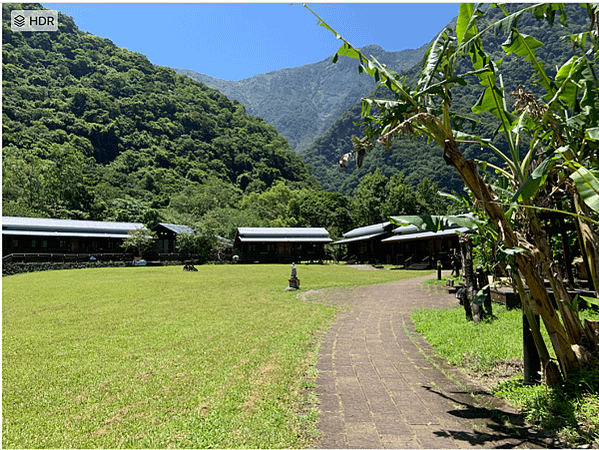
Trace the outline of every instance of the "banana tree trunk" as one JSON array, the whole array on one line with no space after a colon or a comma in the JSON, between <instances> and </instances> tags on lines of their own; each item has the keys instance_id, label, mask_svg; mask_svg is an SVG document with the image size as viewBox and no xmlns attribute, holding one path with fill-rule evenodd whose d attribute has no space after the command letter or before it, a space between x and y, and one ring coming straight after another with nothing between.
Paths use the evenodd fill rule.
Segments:
<instances>
[{"instance_id":1,"label":"banana tree trunk","mask_svg":"<svg viewBox=\"0 0 599 450\"><path fill-rule=\"evenodd\" d=\"M597 293L599 290L599 240L597 235L587 221L581 218L577 217L576 224L579 231L581 252L589 270L589 284L592 284L591 288ZM590 215L588 207L583 203L577 190L572 188L572 194L575 211L578 215L586 217Z\"/></svg>"},{"instance_id":2,"label":"banana tree trunk","mask_svg":"<svg viewBox=\"0 0 599 450\"><path fill-rule=\"evenodd\" d=\"M536 312L531 310L531 304L528 298L528 295L523 285L522 281L518 272L514 270L512 276L521 299L522 309L528 320L536 347L543 367L547 364L550 359L549 353L541 334L540 328L535 318Z\"/></svg>"},{"instance_id":3,"label":"banana tree trunk","mask_svg":"<svg viewBox=\"0 0 599 450\"><path fill-rule=\"evenodd\" d=\"M534 212L529 214L530 220L530 228L534 241L539 249L542 257L541 261L551 285L559 312L560 312L565 329L570 341L572 344L583 345L583 342L585 334L583 326L576 311L571 298L563 281L563 275L560 269L554 262L552 258L553 253L545 233L542 229L539 221Z\"/></svg>"},{"instance_id":4,"label":"banana tree trunk","mask_svg":"<svg viewBox=\"0 0 599 450\"><path fill-rule=\"evenodd\" d=\"M564 378L572 371L580 367L579 362L567 334L551 303L549 296L538 270L542 258L537 246L531 244L522 236L518 237L505 217L504 212L496 201L496 196L479 174L475 162L471 160L466 160L457 147L455 141L446 139L444 149L444 157L447 163L454 166L459 173L465 184L496 226L499 232L499 239L503 240L508 247L519 247L528 250L527 254L516 253L514 260L529 289L531 302L537 312L541 317L549 335Z\"/></svg>"}]
</instances>

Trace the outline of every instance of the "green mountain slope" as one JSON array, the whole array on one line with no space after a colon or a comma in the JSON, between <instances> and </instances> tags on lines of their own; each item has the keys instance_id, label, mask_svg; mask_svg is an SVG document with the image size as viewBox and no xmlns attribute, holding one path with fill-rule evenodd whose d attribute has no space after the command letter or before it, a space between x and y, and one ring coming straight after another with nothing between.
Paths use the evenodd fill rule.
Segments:
<instances>
[{"instance_id":1,"label":"green mountain slope","mask_svg":"<svg viewBox=\"0 0 599 450\"><path fill-rule=\"evenodd\" d=\"M332 64L332 56L320 62L299 67L275 71L238 81L227 81L214 78L188 70L179 69L175 70L220 91L229 97L245 105L248 113L261 117L268 123L274 125L280 133L287 139L296 152L306 148L334 122L346 110L363 96L375 88L374 80L367 74L358 75L356 61L346 57L341 57L337 64ZM378 60L397 71L409 68L419 61L423 56L427 46L395 52L388 52L375 44L361 49L367 54L372 55Z\"/></svg>"},{"instance_id":2,"label":"green mountain slope","mask_svg":"<svg viewBox=\"0 0 599 450\"><path fill-rule=\"evenodd\" d=\"M321 136L309 147L299 153L303 160L312 166L315 177L321 181L325 189L351 194L365 174L372 173L378 168L388 177L401 171L414 187L425 176L438 183L440 188L447 190L462 190L463 183L452 168L445 166L439 146L422 140L416 141L406 138L396 140L388 151L377 147L365 157L364 165L359 170L354 162L348 165L348 170L338 168L338 162L342 155L352 150L351 136L362 136L361 127L354 124L360 123L361 101L351 107ZM534 36L545 44L536 50L538 57L549 71L566 62L572 55L572 44L563 38L568 35L588 31L590 23L585 11L576 4L568 5L569 27L563 28L557 18L553 27L544 22L539 22L529 14L524 15L519 22L520 31ZM535 93L535 87L530 78L533 72L530 67L507 55L503 59L501 70L506 92L512 92L519 84ZM462 114L474 117L470 110L482 92L480 86L474 84L469 86L459 86L453 90L453 107ZM497 156L477 145L462 146L462 150L468 158L478 158L501 164ZM491 30L486 39L485 48L489 51L495 47L496 60L503 56L500 45L507 38L501 34L495 36ZM479 132L488 137L492 137L497 126L493 116L475 117L480 121ZM411 83L415 83L419 75L419 64L403 72ZM488 21L502 14L497 8L489 12ZM498 136L493 143L502 149L502 136ZM518 8L518 4L511 4L509 8ZM470 64L465 59L462 64Z\"/></svg>"},{"instance_id":3,"label":"green mountain slope","mask_svg":"<svg viewBox=\"0 0 599 450\"><path fill-rule=\"evenodd\" d=\"M3 214L104 219L119 217L120 212L137 208L165 208L186 189L197 190L208 183L241 193L264 190L278 180L303 186L312 184L308 170L277 130L262 119L246 114L244 106L215 90L167 68L152 65L145 56L118 47L108 40L80 31L70 17L60 14L58 32L13 33L10 27L10 10L15 9L43 9L39 4L3 4Z\"/></svg>"}]
</instances>

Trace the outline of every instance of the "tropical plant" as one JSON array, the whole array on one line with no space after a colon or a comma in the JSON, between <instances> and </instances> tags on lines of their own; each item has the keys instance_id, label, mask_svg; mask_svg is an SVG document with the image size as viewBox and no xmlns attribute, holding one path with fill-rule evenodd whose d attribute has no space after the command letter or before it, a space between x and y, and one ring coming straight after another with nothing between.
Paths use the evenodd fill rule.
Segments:
<instances>
[{"instance_id":1,"label":"tropical plant","mask_svg":"<svg viewBox=\"0 0 599 450\"><path fill-rule=\"evenodd\" d=\"M540 218L540 211L558 212L561 217L572 217L579 233L579 245L590 271L592 284L597 288L599 243L596 230L599 207L599 85L594 64L599 57L599 5L583 4L590 19L591 28L586 32L572 36L573 56L552 76L535 54L542 42L518 32L518 19L528 12L552 25L558 15L562 26L568 22L564 4L552 3L529 5L512 12L505 5L461 4L455 30L448 27L434 40L424 58L420 79L415 87L410 87L397 74L353 47L319 17L319 24L332 31L343 43L337 54L358 58L360 72L367 72L393 93L393 99L363 98L364 137L354 140L354 150L341 159L346 162L354 153L359 167L375 142L388 146L393 139L403 135L424 136L441 147L445 161L457 170L477 205L488 217L487 229L495 235L499 250L504 252L512 262L514 279L522 299L523 309L532 325L534 313L540 315L550 338L559 366L552 361L538 329L532 330L545 373L545 381L551 384L573 371L589 364L599 351L599 338L592 323L586 322L584 328L578 317L575 303L568 293ZM484 48L484 37L492 30L505 32L507 38L501 45L505 57L516 58L532 67L534 92L520 85L512 94L515 102L513 110L509 108L501 72L502 59L494 59ZM483 87L483 93L471 110L482 119L457 113L452 105L452 90L456 85L467 86L473 80ZM464 125L492 119L497 125L497 132L507 144L504 152L487 137L465 132ZM493 150L504 165L497 165L465 158L459 145L477 143ZM557 299L559 315L551 302L542 274L548 277ZM486 19L488 9L499 8L504 17L490 22ZM487 182L479 169L496 171L494 186ZM464 71L466 57L470 64Z\"/></svg>"},{"instance_id":2,"label":"tropical plant","mask_svg":"<svg viewBox=\"0 0 599 450\"><path fill-rule=\"evenodd\" d=\"M157 237L156 233L144 227L141 227L129 232L127 238L122 242L122 247L128 250L133 250L136 256L142 257L144 252L153 242Z\"/></svg>"},{"instance_id":3,"label":"tropical plant","mask_svg":"<svg viewBox=\"0 0 599 450\"><path fill-rule=\"evenodd\" d=\"M199 263L203 263L207 261L211 248L215 245L217 241L211 229L203 223L199 223L194 226L190 232L183 232L178 234L176 240L176 245L179 252L188 254L196 257Z\"/></svg>"}]
</instances>

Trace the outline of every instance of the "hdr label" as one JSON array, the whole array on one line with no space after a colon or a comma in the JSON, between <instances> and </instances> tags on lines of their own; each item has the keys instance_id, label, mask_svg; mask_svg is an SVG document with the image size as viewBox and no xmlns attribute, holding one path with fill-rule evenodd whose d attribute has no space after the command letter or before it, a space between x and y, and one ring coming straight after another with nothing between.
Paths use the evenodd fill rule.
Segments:
<instances>
[{"instance_id":1,"label":"hdr label","mask_svg":"<svg viewBox=\"0 0 599 450\"><path fill-rule=\"evenodd\" d=\"M11 27L12 31L19 31L23 32L30 31L45 31L45 32L58 30L58 11L50 10L11 10Z\"/></svg>"}]
</instances>

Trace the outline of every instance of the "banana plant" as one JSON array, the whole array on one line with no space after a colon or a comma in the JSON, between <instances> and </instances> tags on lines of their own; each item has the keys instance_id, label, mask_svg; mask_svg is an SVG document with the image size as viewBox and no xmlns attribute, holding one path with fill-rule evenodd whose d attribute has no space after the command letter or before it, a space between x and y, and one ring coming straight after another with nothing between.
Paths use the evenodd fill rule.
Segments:
<instances>
[{"instance_id":1,"label":"banana plant","mask_svg":"<svg viewBox=\"0 0 599 450\"><path fill-rule=\"evenodd\" d=\"M572 311L572 302L552 260L552 251L538 216L539 207L535 203L541 196L550 197L554 189L571 194L575 210L566 212L575 218L581 237L581 247L592 269L593 281L597 287L598 247L592 214L599 203L597 160L599 140L599 87L595 73L594 62L599 54L596 34L591 29L588 34L571 37L574 44L584 51L559 68L556 77L549 77L535 50L543 44L533 37L520 33L517 26L520 17L528 12L552 24L558 11L563 24L567 19L563 4L535 4L511 13L504 6L493 4L488 8L500 8L505 17L478 29L487 13L482 4L460 4L456 29L446 28L432 43L424 58L420 80L413 89L400 76L354 47L320 18L318 23L332 31L343 43L337 54L358 59L360 72L368 72L382 86L387 87L393 95L392 99L363 98L364 138L353 140L359 166L367 151L378 142L388 146L393 139L407 134L426 137L441 146L445 161L455 167L477 204L486 214L504 247L511 250L518 276L528 287L530 295L524 295L525 311L540 315L547 330L563 376L580 367L587 358L582 353L597 352L599 345L590 328L585 329ZM508 34L502 46L504 53L514 55L532 66L536 83L545 90L544 98L537 99L522 86L513 93L517 101L513 111L508 107L501 72L501 60L494 61L485 51L482 36L492 30L502 30ZM475 81L485 89L471 111L476 114L490 113L499 121L498 132L503 134L507 143L507 153L494 146L488 138L463 132L458 125L469 119L457 115L451 109L451 91L457 85L466 86ZM496 172L512 193L508 202L502 200L480 174L478 161L466 159L459 149L459 144L476 142L493 150L503 160L503 167L481 162ZM562 298L559 316L553 307L538 268L543 267L548 274L554 291ZM548 359L545 363L546 380L558 380L560 369ZM457 74L458 59L470 57L471 70ZM596 25L599 8L585 4L589 15ZM528 147L521 158L521 147L526 135L530 138ZM341 160L345 163L352 154L345 154Z\"/></svg>"}]
</instances>

